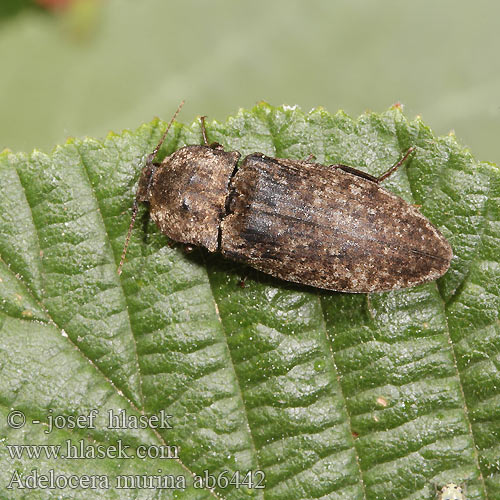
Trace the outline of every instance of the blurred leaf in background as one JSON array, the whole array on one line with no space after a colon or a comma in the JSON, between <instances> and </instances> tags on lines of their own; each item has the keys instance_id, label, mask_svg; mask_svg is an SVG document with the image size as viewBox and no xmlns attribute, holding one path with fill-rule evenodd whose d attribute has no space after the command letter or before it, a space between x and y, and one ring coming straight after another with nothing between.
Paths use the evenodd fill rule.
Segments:
<instances>
[{"instance_id":1,"label":"blurred leaf in background","mask_svg":"<svg viewBox=\"0 0 500 500\"><path fill-rule=\"evenodd\" d=\"M27 8L32 8L36 6L34 0L3 0L0 4L0 22L3 22L11 16L15 15L21 12Z\"/></svg>"},{"instance_id":2,"label":"blurred leaf in background","mask_svg":"<svg viewBox=\"0 0 500 500\"><path fill-rule=\"evenodd\" d=\"M452 130L483 159L500 161L496 140L500 134L500 67L498 61L500 4L486 0L459 2L452 0L409 2L356 0L292 2L286 0L241 2L223 0L170 2L162 0L97 0L93 3L82 3L70 16L48 15L40 9L26 8L0 25L0 51L3 69L0 79L0 147L27 151L37 147L48 150L68 136L102 136L109 130L120 130L159 116L166 117L183 97L187 102L182 119L189 120L202 113L219 119L262 100L273 103L299 104L304 110L321 105L329 109L344 109L354 116L368 109L381 110L400 100L409 116L422 115L439 135Z\"/></svg>"}]
</instances>

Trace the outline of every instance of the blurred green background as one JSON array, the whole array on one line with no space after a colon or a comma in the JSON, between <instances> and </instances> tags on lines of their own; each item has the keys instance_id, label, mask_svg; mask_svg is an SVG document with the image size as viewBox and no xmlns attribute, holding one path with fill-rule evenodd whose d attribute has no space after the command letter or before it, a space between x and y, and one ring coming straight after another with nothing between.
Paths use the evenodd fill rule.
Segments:
<instances>
[{"instance_id":1,"label":"blurred green background","mask_svg":"<svg viewBox=\"0 0 500 500\"><path fill-rule=\"evenodd\" d=\"M70 136L104 136L108 131L134 127L157 116L168 120L182 98L187 101L179 120L187 123L202 113L219 120L262 99L273 104L298 104L305 110L321 105L333 112L342 109L354 117L366 110L382 111L398 101L404 104L407 116L421 115L437 134L447 134L452 128L478 159L499 162L500 116L500 3L492 1L422 0L411 2L391 0L308 0L198 1L138 0L76 0L64 9L48 9L33 5L35 0L0 0L1 109L0 130L0 150L7 147L15 151L37 148L47 151Z\"/></svg>"}]
</instances>

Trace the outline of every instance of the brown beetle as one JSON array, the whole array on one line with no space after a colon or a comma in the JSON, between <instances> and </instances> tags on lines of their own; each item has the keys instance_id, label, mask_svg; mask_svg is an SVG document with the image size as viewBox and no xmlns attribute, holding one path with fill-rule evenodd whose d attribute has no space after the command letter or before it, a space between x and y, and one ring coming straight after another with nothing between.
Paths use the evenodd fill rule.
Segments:
<instances>
[{"instance_id":1,"label":"brown beetle","mask_svg":"<svg viewBox=\"0 0 500 500\"><path fill-rule=\"evenodd\" d=\"M274 158L258 153L247 155L239 167L240 152L227 152L217 143L209 145L203 119L200 124L205 144L182 147L157 165L153 161L172 123L180 109L182 102L155 150L149 156L141 175L131 223L119 268L120 273L137 210L137 202L149 202L151 217L163 233L176 241L203 246L212 252L219 251L229 258L246 263L259 270L285 280L325 289L354 293L361 292L378 292L414 286L440 277L448 269L452 256L451 246L435 227L413 206L381 187L379 183L393 173L415 150L411 147L400 160L378 178L345 165L323 165L313 162Z\"/></svg>"}]
</instances>

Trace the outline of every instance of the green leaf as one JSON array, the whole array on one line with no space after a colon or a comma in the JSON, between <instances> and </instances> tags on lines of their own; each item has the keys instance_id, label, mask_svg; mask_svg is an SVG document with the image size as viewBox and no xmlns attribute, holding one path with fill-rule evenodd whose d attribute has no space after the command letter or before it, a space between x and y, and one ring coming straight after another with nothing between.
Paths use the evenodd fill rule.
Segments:
<instances>
[{"instance_id":1,"label":"green leaf","mask_svg":"<svg viewBox=\"0 0 500 500\"><path fill-rule=\"evenodd\" d=\"M497 166L478 162L452 136L437 138L420 120L408 121L397 107L382 114L365 114L355 121L341 112L332 115L320 108L305 114L298 109L261 104L222 123L208 124L209 139L246 154L257 151L279 157L302 159L313 153L319 162L350 164L373 174L382 172L411 145L417 146L414 158L386 182L386 187L420 208L450 241L455 255L450 270L439 282L385 294L355 295L327 292L280 281L201 250L186 254L148 222L146 207L141 208L121 278L116 271L130 219L130 210L140 169L166 126L157 120L120 135L111 134L104 140L71 140L48 155L36 152L30 155L3 153L0 157L0 450L0 487L12 498L27 498L25 489L5 489L15 471L26 476L32 469L64 475L101 475L109 478L110 489L62 490L66 498L94 498L359 499L434 499L437 488L449 482L464 483L468 499L500 499L500 266L500 176ZM32 459L11 457L8 445L63 445L67 441L108 448L120 442L135 454L143 446L178 446L179 458ZM206 471L229 478L237 471L264 471L266 489L226 486L194 488L193 477ZM186 490L153 489L119 490L115 487L118 474L185 476ZM106 412L124 409L129 417L171 414L172 429L109 429ZM183 145L202 142L197 121L188 127L175 123L160 154L166 155ZM94 428L49 428L32 420L47 422L47 415L86 416L93 409L99 410ZM27 422L20 430L7 425L7 416L13 411L23 411ZM55 490L33 490L32 498L49 498Z\"/></svg>"}]
</instances>

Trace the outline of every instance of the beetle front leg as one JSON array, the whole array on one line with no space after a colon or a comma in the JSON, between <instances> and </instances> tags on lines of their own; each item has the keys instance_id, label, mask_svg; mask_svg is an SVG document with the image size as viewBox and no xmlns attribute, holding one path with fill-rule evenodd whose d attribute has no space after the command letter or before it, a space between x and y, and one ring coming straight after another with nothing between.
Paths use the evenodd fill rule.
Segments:
<instances>
[{"instance_id":1,"label":"beetle front leg","mask_svg":"<svg viewBox=\"0 0 500 500\"><path fill-rule=\"evenodd\" d=\"M209 146L206 130L205 122L206 116L201 116L200 119L200 126L204 143L205 146Z\"/></svg>"},{"instance_id":2,"label":"beetle front leg","mask_svg":"<svg viewBox=\"0 0 500 500\"><path fill-rule=\"evenodd\" d=\"M223 150L223 146L216 142L210 143L209 145L206 129L205 122L206 116L201 116L200 119L200 125L204 143L204 145L213 149L219 150Z\"/></svg>"}]
</instances>

